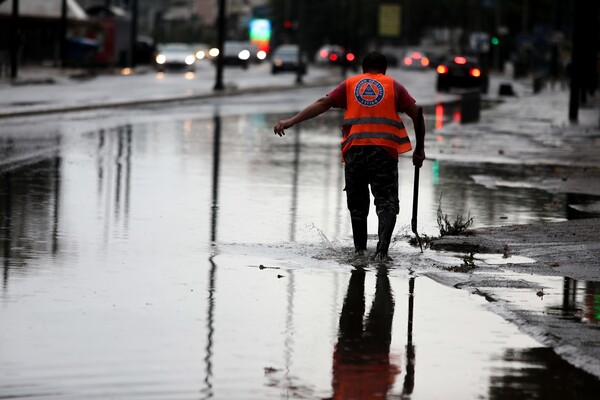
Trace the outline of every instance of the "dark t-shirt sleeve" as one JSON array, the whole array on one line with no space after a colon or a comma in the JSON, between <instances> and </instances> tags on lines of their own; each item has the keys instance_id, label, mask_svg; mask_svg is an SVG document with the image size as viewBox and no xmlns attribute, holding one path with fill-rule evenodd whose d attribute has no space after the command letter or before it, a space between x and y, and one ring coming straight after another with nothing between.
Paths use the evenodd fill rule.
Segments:
<instances>
[{"instance_id":1,"label":"dark t-shirt sleeve","mask_svg":"<svg viewBox=\"0 0 600 400\"><path fill-rule=\"evenodd\" d=\"M416 101L408 92L404 86L398 82L394 80L395 98L395 102L396 110L400 112L404 110L409 106L415 103Z\"/></svg>"},{"instance_id":2,"label":"dark t-shirt sleeve","mask_svg":"<svg viewBox=\"0 0 600 400\"><path fill-rule=\"evenodd\" d=\"M335 108L347 109L346 108L347 104L346 97L346 83L345 81L340 84L333 90L329 93L328 92L327 96L333 99L335 103Z\"/></svg>"}]
</instances>

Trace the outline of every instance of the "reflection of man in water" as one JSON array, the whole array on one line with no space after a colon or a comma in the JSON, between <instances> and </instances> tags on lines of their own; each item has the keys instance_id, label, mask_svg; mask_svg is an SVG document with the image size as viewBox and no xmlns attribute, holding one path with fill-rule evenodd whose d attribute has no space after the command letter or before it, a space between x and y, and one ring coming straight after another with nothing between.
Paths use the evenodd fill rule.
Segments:
<instances>
[{"instance_id":1,"label":"reflection of man in water","mask_svg":"<svg viewBox=\"0 0 600 400\"><path fill-rule=\"evenodd\" d=\"M393 385L400 368L390 361L391 330L394 311L394 301L386 268L382 266L377 272L376 289L372 306L367 318L363 320L365 309L365 297L364 293L365 271L359 268L353 271L350 279L339 322L338 342L335 348L333 359L333 395L332 399L357 400L380 399L384 398Z\"/></svg>"}]
</instances>

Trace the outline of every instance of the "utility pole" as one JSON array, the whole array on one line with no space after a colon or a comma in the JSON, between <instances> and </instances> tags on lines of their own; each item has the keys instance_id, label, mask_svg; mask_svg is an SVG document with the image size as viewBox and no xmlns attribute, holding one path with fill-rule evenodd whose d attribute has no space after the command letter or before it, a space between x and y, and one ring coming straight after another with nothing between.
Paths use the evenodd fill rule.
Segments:
<instances>
[{"instance_id":1,"label":"utility pole","mask_svg":"<svg viewBox=\"0 0 600 400\"><path fill-rule=\"evenodd\" d=\"M131 54L130 61L130 65L133 69L136 65L136 52L137 34L138 12L138 0L131 0L131 17L130 50Z\"/></svg>"},{"instance_id":2,"label":"utility pole","mask_svg":"<svg viewBox=\"0 0 600 400\"><path fill-rule=\"evenodd\" d=\"M60 31L60 54L61 66L64 68L67 62L67 0L61 0L61 8Z\"/></svg>"},{"instance_id":3,"label":"utility pole","mask_svg":"<svg viewBox=\"0 0 600 400\"><path fill-rule=\"evenodd\" d=\"M225 27L226 29L225 19L226 11L225 13L226 4L225 0L219 0L219 7L217 23L218 38L217 41L217 48L219 49L219 53L217 57L216 70L216 76L215 85L213 90L217 91L221 91L224 89L223 80L224 58Z\"/></svg>"},{"instance_id":4,"label":"utility pole","mask_svg":"<svg viewBox=\"0 0 600 400\"><path fill-rule=\"evenodd\" d=\"M573 28L571 62L571 67L569 72L570 90L569 117L570 121L575 122L578 120L578 114L583 83L582 74L582 62L585 43L585 33L584 16L585 10L581 1L573 1Z\"/></svg>"},{"instance_id":5,"label":"utility pole","mask_svg":"<svg viewBox=\"0 0 600 400\"><path fill-rule=\"evenodd\" d=\"M302 66L304 65L303 61L304 57L303 58L304 48L303 44L304 22L304 2L300 1L298 3L298 20L297 33L298 55L298 67L296 70L296 79L295 83L298 85L303 85L303 80L304 69Z\"/></svg>"},{"instance_id":6,"label":"utility pole","mask_svg":"<svg viewBox=\"0 0 600 400\"><path fill-rule=\"evenodd\" d=\"M19 37L19 0L13 0L12 9L11 21L10 28L10 47L11 69L11 78L16 80L18 73L18 51L20 38Z\"/></svg>"}]
</instances>

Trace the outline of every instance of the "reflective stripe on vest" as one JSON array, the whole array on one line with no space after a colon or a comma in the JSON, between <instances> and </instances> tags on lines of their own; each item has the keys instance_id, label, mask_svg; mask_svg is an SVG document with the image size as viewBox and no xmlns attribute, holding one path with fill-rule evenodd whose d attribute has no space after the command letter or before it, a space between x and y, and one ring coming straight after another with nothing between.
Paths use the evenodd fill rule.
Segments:
<instances>
[{"instance_id":1,"label":"reflective stripe on vest","mask_svg":"<svg viewBox=\"0 0 600 400\"><path fill-rule=\"evenodd\" d=\"M358 145L375 145L391 147L402 153L409 151L412 147L404 125L395 108L395 102L394 83L393 79L382 74L362 74L346 79L346 88L347 107L344 117L343 125L351 127L344 137L341 144L343 153L351 147Z\"/></svg>"},{"instance_id":2,"label":"reflective stripe on vest","mask_svg":"<svg viewBox=\"0 0 600 400\"><path fill-rule=\"evenodd\" d=\"M385 124L394 126L400 129L405 129L404 125L402 121L397 121L392 119L380 117L365 117L363 118L354 118L344 119L343 124L344 125L370 124Z\"/></svg>"},{"instance_id":3,"label":"reflective stripe on vest","mask_svg":"<svg viewBox=\"0 0 600 400\"><path fill-rule=\"evenodd\" d=\"M385 132L364 132L360 133L356 133L348 136L348 138L343 141L341 145L343 148L352 141L356 140L367 139L383 139L387 141L393 141L399 145L410 144L410 139L407 137L400 137L396 134Z\"/></svg>"}]
</instances>

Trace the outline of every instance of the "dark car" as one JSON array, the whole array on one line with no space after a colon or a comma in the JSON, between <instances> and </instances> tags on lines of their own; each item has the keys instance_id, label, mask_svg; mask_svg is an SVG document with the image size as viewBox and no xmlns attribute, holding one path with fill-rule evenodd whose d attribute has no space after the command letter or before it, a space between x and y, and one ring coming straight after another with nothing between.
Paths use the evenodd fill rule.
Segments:
<instances>
[{"instance_id":1,"label":"dark car","mask_svg":"<svg viewBox=\"0 0 600 400\"><path fill-rule=\"evenodd\" d=\"M250 43L242 41L226 41L224 44L223 61L224 65L229 66L239 66L244 69L248 68L251 61L251 56L252 56Z\"/></svg>"},{"instance_id":2,"label":"dark car","mask_svg":"<svg viewBox=\"0 0 600 400\"><path fill-rule=\"evenodd\" d=\"M430 62L429 58L423 51L416 49L408 49L402 57L402 67L409 69L424 70L430 68Z\"/></svg>"},{"instance_id":3,"label":"dark car","mask_svg":"<svg viewBox=\"0 0 600 400\"><path fill-rule=\"evenodd\" d=\"M316 52L315 62L319 65L324 65L345 66L356 70L357 64L356 55L352 52L339 45L324 45Z\"/></svg>"},{"instance_id":4,"label":"dark car","mask_svg":"<svg viewBox=\"0 0 600 400\"><path fill-rule=\"evenodd\" d=\"M447 58L436 67L437 75L437 82L436 87L438 91L448 91L452 88L479 88L482 93L488 93L489 77L486 69L481 66L476 57L465 56L461 55L455 55Z\"/></svg>"},{"instance_id":5,"label":"dark car","mask_svg":"<svg viewBox=\"0 0 600 400\"><path fill-rule=\"evenodd\" d=\"M303 74L306 73L306 63L304 59L299 58L299 45L287 44L279 47L272 53L271 60L271 73L275 74L282 71L299 71Z\"/></svg>"}]
</instances>

